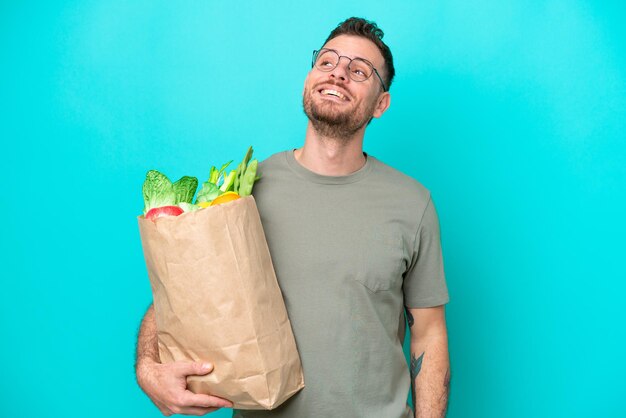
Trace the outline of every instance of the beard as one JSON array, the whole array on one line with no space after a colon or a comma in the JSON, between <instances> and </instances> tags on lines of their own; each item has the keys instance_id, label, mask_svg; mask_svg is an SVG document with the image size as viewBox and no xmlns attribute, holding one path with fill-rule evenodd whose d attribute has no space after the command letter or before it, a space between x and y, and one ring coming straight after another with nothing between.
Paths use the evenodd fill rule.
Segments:
<instances>
[{"instance_id":1,"label":"beard","mask_svg":"<svg viewBox=\"0 0 626 418\"><path fill-rule=\"evenodd\" d=\"M316 90L314 89L308 89L303 96L303 108L304 112L312 124L314 129L322 136L337 139L343 142L349 141L353 136L357 132L371 120L376 105L375 101L367 105L363 105L355 109L332 102L323 100L322 103L317 103L312 95Z\"/></svg>"}]
</instances>

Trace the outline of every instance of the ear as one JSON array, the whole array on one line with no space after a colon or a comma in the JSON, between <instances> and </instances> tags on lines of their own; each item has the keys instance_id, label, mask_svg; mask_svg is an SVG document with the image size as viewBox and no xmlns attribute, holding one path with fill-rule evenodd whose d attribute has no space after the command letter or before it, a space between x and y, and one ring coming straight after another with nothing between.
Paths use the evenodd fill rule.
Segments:
<instances>
[{"instance_id":1,"label":"ear","mask_svg":"<svg viewBox=\"0 0 626 418\"><path fill-rule=\"evenodd\" d=\"M372 116L376 118L380 118L387 109L389 108L390 104L390 93L388 92L384 92L379 96L377 104L372 115Z\"/></svg>"}]
</instances>

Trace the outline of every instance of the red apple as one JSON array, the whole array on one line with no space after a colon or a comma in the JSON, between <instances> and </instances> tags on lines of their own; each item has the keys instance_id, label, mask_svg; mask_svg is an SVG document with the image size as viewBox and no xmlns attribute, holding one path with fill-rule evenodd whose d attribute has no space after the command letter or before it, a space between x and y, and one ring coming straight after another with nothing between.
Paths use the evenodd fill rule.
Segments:
<instances>
[{"instance_id":1,"label":"red apple","mask_svg":"<svg viewBox=\"0 0 626 418\"><path fill-rule=\"evenodd\" d=\"M183 209L177 206L163 206L161 207L153 208L148 211L145 216L146 219L155 221L154 220L157 218L165 216L177 216L184 213Z\"/></svg>"}]
</instances>

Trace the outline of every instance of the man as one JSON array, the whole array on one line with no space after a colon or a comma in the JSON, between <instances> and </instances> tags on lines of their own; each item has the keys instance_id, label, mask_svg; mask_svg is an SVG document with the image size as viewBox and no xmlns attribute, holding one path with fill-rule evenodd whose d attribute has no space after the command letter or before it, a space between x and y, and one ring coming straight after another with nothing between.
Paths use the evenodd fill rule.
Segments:
<instances>
[{"instance_id":1,"label":"man","mask_svg":"<svg viewBox=\"0 0 626 418\"><path fill-rule=\"evenodd\" d=\"M449 389L450 375L444 305L449 299L444 275L437 214L429 192L419 183L362 151L365 128L370 121L383 115L390 103L389 87L394 75L392 54L381 39L383 34L376 24L359 18L350 18L336 28L313 58L313 65L304 83L303 106L309 119L303 148L274 154L260 165L261 179L255 186L254 193L302 362L306 387L273 411L234 411L234 417L335 417L376 418L445 417ZM207 395L194 394L186 389L185 376L209 374L214 366L191 363L159 364L154 315L151 307L141 325L137 353L137 378L141 387L165 415L177 413L200 415L232 405L229 401ZM410 327L411 359L408 368L402 350L405 326L405 312ZM415 408L414 413L406 403L410 387Z\"/></svg>"}]
</instances>

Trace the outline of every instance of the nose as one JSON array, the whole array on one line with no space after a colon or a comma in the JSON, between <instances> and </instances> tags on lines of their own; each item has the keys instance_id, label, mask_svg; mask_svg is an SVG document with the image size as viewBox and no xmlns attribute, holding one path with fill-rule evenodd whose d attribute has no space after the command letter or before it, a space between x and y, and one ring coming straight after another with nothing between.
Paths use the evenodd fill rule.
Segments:
<instances>
[{"instance_id":1,"label":"nose","mask_svg":"<svg viewBox=\"0 0 626 418\"><path fill-rule=\"evenodd\" d=\"M350 60L345 57L340 57L337 65L331 72L330 76L336 78L338 78L345 82L349 79L348 72L348 67L350 63ZM342 58L346 58L346 62L342 65L342 61L341 63Z\"/></svg>"}]
</instances>

